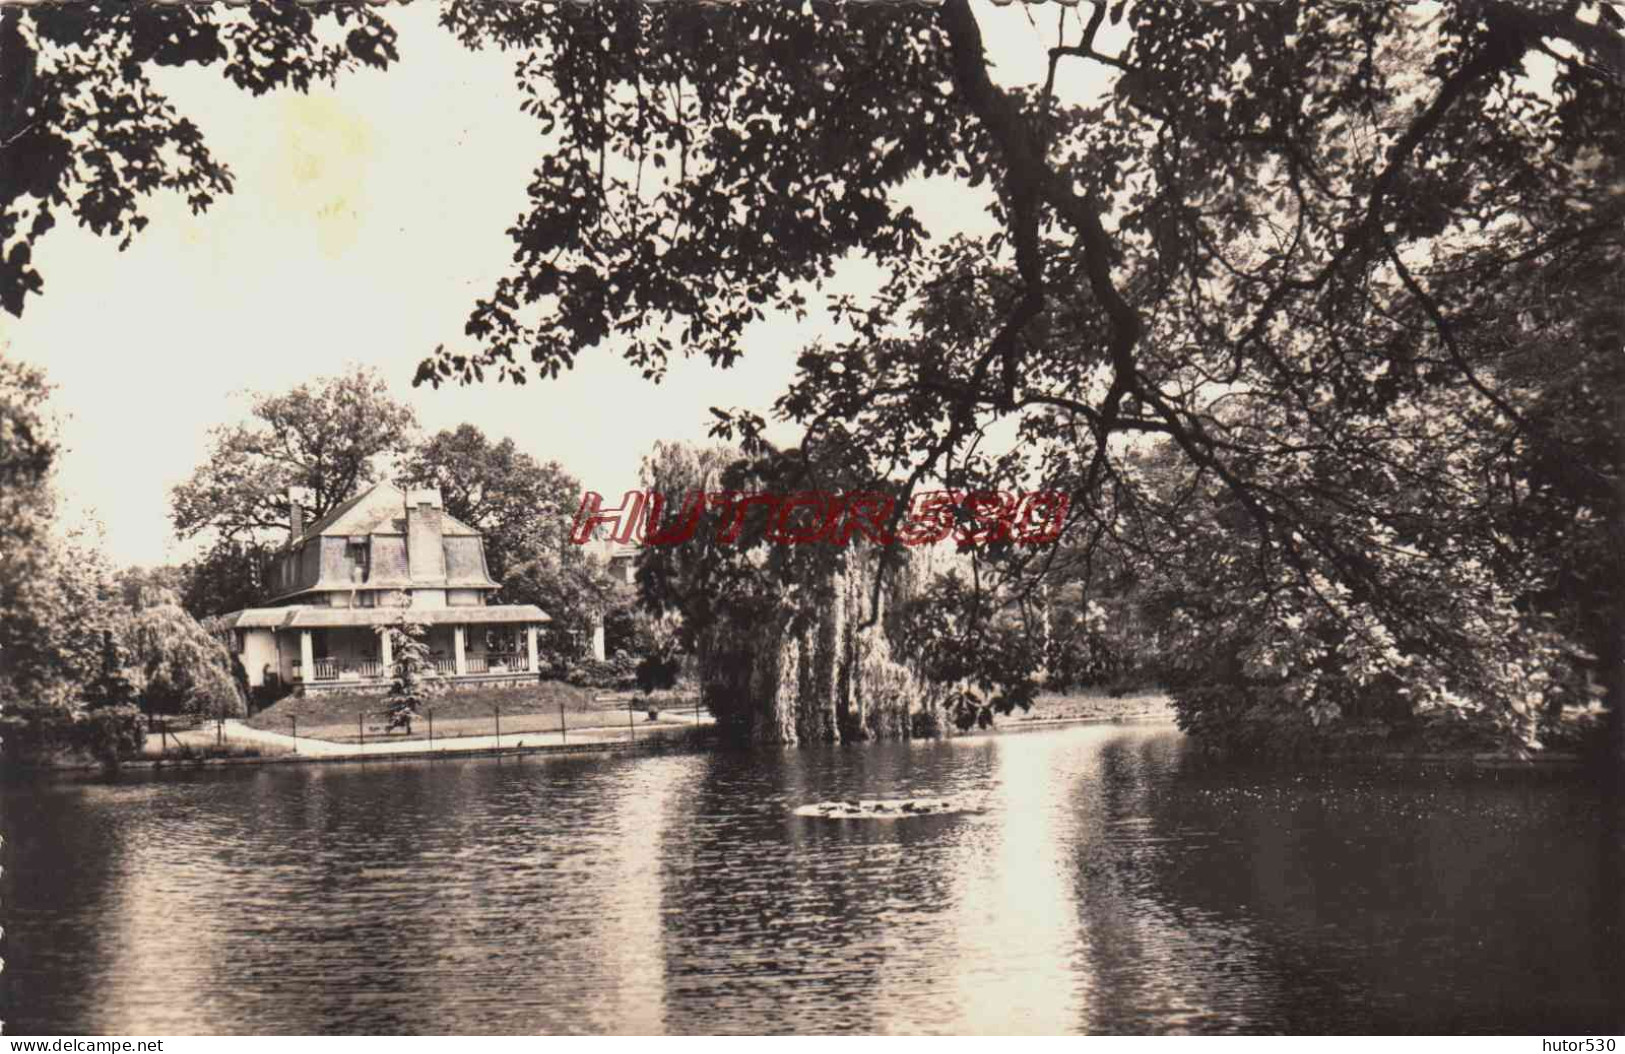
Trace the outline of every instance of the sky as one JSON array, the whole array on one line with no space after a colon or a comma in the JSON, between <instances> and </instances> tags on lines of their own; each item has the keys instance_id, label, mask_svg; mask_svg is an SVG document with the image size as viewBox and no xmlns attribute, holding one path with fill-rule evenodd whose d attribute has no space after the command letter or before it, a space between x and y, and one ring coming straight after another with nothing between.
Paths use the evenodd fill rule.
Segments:
<instances>
[{"instance_id":1,"label":"sky","mask_svg":"<svg viewBox=\"0 0 1625 1054\"><path fill-rule=\"evenodd\" d=\"M543 460L557 460L585 485L611 498L636 485L639 462L657 440L706 442L711 405L767 411L791 379L797 350L830 329L826 317L771 317L746 334L744 358L725 371L701 359L678 359L658 387L603 346L556 381L413 389L415 366L439 344L468 346L462 327L476 298L490 292L512 255L506 231L526 207L525 188L544 145L535 121L519 112L510 55L466 50L436 24L438 5L423 1L387 9L402 59L388 70L352 72L332 87L254 97L227 84L216 69L159 69L153 80L196 123L235 177L235 192L194 217L179 196L155 195L142 205L152 224L121 254L114 240L63 224L40 240L34 256L46 289L29 300L21 320L0 312L0 353L46 368L65 449L56 473L64 527L99 519L108 556L118 564L151 565L187 559L196 546L173 537L168 492L205 458L211 428L247 418L250 391L277 391L360 364L378 368L429 433L469 421ZM1042 80L1045 49L1055 41L1054 9L1042 7L1040 29L1021 5L977 6L996 80L1008 86ZM935 237L986 227L985 192L918 181L904 192ZM842 266L830 292L863 292L875 288L881 272L861 260ZM1086 98L1104 84L1104 69L1075 64L1060 86L1063 98ZM774 440L794 441L794 432L781 428ZM1103 32L1104 50L1121 45Z\"/></svg>"}]
</instances>

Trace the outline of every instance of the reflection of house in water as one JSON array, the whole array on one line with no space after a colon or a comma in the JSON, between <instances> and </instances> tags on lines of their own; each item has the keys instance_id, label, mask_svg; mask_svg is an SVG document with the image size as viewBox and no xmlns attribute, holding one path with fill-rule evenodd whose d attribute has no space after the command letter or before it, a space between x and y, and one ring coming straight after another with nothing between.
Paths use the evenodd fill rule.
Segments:
<instances>
[{"instance_id":1,"label":"reflection of house in water","mask_svg":"<svg viewBox=\"0 0 1625 1054\"><path fill-rule=\"evenodd\" d=\"M246 669L251 687L278 681L302 693L338 689L385 690L393 660L389 642L377 629L404 621L424 625L436 668L457 684L524 683L538 677L537 629L550 618L533 605L492 605L487 602L498 587L488 573L483 540L477 531L446 513L438 489L403 490L381 482L345 502L307 528L297 503L293 503L289 542L277 556L271 573L269 606L230 613L216 621L217 628L231 631L231 644Z\"/></svg>"}]
</instances>

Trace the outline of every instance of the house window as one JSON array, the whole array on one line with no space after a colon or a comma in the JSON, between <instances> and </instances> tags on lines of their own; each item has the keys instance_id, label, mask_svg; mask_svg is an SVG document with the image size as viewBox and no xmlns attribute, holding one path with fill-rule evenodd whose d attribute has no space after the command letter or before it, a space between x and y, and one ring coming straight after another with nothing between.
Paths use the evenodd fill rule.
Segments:
<instances>
[{"instance_id":1,"label":"house window","mask_svg":"<svg viewBox=\"0 0 1625 1054\"><path fill-rule=\"evenodd\" d=\"M351 537L347 543L346 552L347 563L351 571L352 581L364 581L367 575L367 568L368 546L365 538Z\"/></svg>"}]
</instances>

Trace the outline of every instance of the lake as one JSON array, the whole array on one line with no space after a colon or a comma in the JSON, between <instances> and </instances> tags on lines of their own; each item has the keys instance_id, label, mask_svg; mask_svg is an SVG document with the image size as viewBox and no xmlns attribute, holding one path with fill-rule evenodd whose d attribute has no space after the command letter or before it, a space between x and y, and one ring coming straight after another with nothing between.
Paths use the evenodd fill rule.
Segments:
<instances>
[{"instance_id":1,"label":"lake","mask_svg":"<svg viewBox=\"0 0 1625 1054\"><path fill-rule=\"evenodd\" d=\"M0 1012L9 1034L708 1032L1371 1032L1618 1033L1625 1029L1625 824L1618 801L1574 776L1431 777L1234 768L1200 757L1168 726L1081 726L935 742L659 754L235 768L3 787ZM798 817L796 807L839 798L948 798L966 811L890 821Z\"/></svg>"}]
</instances>

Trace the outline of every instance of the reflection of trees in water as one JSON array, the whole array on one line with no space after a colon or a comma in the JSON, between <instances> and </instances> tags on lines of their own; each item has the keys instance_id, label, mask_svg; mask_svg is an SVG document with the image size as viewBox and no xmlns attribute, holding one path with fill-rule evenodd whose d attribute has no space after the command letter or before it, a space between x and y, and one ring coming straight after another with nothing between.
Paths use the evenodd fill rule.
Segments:
<instances>
[{"instance_id":1,"label":"reflection of trees in water","mask_svg":"<svg viewBox=\"0 0 1625 1054\"><path fill-rule=\"evenodd\" d=\"M1099 986L1090 1026L1106 1030L1177 1027L1181 1005L1205 1012L1182 1025L1202 1030L1232 1026L1293 1031L1572 1031L1619 1028L1620 966L1619 845L1608 840L1601 799L1585 786L1539 779L1384 778L1325 771L1287 773L1220 768L1192 756L1174 756L1166 745L1124 739L1104 749L1099 788L1079 787L1079 809L1101 825L1080 843L1078 902L1090 934L1088 955Z\"/></svg>"},{"instance_id":2,"label":"reflection of trees in water","mask_svg":"<svg viewBox=\"0 0 1625 1054\"><path fill-rule=\"evenodd\" d=\"M1080 1006L1067 1020L1091 1031L1188 1030L1619 1032L1622 945L1620 801L1558 779L1398 779L1216 768L1182 753L1175 735L1105 730L996 740L667 756L237 770L83 786L15 787L5 790L7 967L0 1010L15 1029L117 1033L240 1031L505 1031L987 1029L1018 984ZM947 797L990 808L982 815L847 823L792 817L793 805L844 797ZM1039 948L1011 946L1011 925L1059 913L1067 933Z\"/></svg>"},{"instance_id":3,"label":"reflection of trees in water","mask_svg":"<svg viewBox=\"0 0 1625 1054\"><path fill-rule=\"evenodd\" d=\"M1230 876L1206 874L1205 849L1214 838L1214 830L1162 816L1160 798L1181 746L1177 737L1127 733L1100 746L1096 778L1075 782L1070 796L1081 826L1074 839L1076 900L1081 917L1081 972L1089 978L1089 996L1079 1028L1094 1033L1247 1031L1269 1028L1279 995L1245 918L1227 917L1181 897L1168 897L1163 875L1189 868L1191 879L1223 885Z\"/></svg>"},{"instance_id":4,"label":"reflection of trees in water","mask_svg":"<svg viewBox=\"0 0 1625 1054\"><path fill-rule=\"evenodd\" d=\"M187 774L76 789L56 801L61 807L28 824L26 880L38 882L40 916L51 919L55 957L13 951L27 966L51 967L52 982L90 978L42 999L27 996L8 971L7 998L26 997L29 1005L7 1019L15 1027L48 1007L59 1016L54 1030L109 1033L216 1032L283 1028L307 1031L354 1022L368 992L399 990L403 979L388 973L387 954L412 955L417 934L413 918L388 918L388 930L368 929L367 902L354 903L372 862L409 860L413 846L401 844L375 815L381 791L365 777L345 779L338 769L290 769ZM410 780L396 779L388 804L409 811L418 796ZM362 1023L399 1028L374 1007ZM300 1017L289 1014L289 999L298 1000Z\"/></svg>"},{"instance_id":5,"label":"reflection of trees in water","mask_svg":"<svg viewBox=\"0 0 1625 1054\"><path fill-rule=\"evenodd\" d=\"M350 999L367 1008L368 1027L426 1032L643 1031L660 1029L660 895L658 857L672 804L688 798L690 782L701 769L697 757L512 759L401 766L363 774L361 787L343 787L344 822L325 833L323 856L336 862L338 895L323 904L324 928L345 917L334 952L342 957L338 1003Z\"/></svg>"},{"instance_id":6,"label":"reflection of trees in water","mask_svg":"<svg viewBox=\"0 0 1625 1054\"><path fill-rule=\"evenodd\" d=\"M157 782L145 808L139 786L97 788L109 798L105 808L78 800L30 825L49 834L28 858L37 875L75 873L74 881L41 891L41 910L62 921L49 932L51 944L74 963L51 968L54 983L74 978L74 992L39 993L7 979L6 994L61 1013L60 1031L150 1032L315 1031L507 1032L635 1029L658 1007L661 921L658 852L663 801L687 798L685 766L697 772L697 758L482 760L431 764L291 767ZM8 838L18 827L8 800Z\"/></svg>"},{"instance_id":7,"label":"reflection of trees in water","mask_svg":"<svg viewBox=\"0 0 1625 1054\"><path fill-rule=\"evenodd\" d=\"M312 767L278 780L254 806L267 830L251 843L267 892L240 905L254 935L233 953L234 998L270 1028L294 1029L295 1003L297 1020L348 1031L415 1032L522 1026L535 1000L525 989L539 950L532 939L548 897L548 865L536 837L536 815L577 817L556 798L545 767L512 761L463 761L429 764Z\"/></svg>"},{"instance_id":8,"label":"reflection of trees in water","mask_svg":"<svg viewBox=\"0 0 1625 1054\"><path fill-rule=\"evenodd\" d=\"M959 818L938 816L898 822L841 822L790 816L794 806L834 798L943 794L948 773L961 780L981 766L930 745L894 744L723 752L706 755L706 770L691 799L682 803L663 847L667 1026L674 1031L872 1031L885 1027L890 1011L882 1002L889 972L931 937L947 907L949 874L934 861L951 844Z\"/></svg>"},{"instance_id":9,"label":"reflection of trees in water","mask_svg":"<svg viewBox=\"0 0 1625 1054\"><path fill-rule=\"evenodd\" d=\"M119 803L100 786L42 782L13 784L0 791L0 828L6 840L0 895L5 927L5 972L0 981L0 1016L12 1034L33 1035L68 1032L115 1034L137 1031L117 1027L118 1013L103 982L130 938L126 930L104 914L105 905L118 899L116 890L128 850L162 818L152 813L130 817L120 815ZM122 906L133 914L142 906L126 901ZM96 1028L94 1022L107 1022L110 1027Z\"/></svg>"},{"instance_id":10,"label":"reflection of trees in water","mask_svg":"<svg viewBox=\"0 0 1625 1054\"><path fill-rule=\"evenodd\" d=\"M212 923L235 934L229 961L218 964L216 980L228 980L239 1028L249 1021L270 1029L318 1028L378 1032L521 1028L534 1019L536 998L528 989L547 952L562 951L540 937L558 866L538 836L536 817L544 815L565 826L580 826L604 805L565 801L551 769L535 763L462 760L432 764L313 767L280 772L244 804L259 832L244 843L246 881L240 896L218 910ZM575 781L597 782L584 772Z\"/></svg>"}]
</instances>

